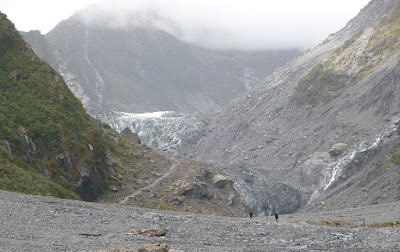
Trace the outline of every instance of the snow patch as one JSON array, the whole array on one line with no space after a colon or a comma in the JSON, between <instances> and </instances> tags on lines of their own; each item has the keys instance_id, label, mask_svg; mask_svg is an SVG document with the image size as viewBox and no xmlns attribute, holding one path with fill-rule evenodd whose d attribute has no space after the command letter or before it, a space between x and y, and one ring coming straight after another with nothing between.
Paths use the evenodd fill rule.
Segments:
<instances>
[{"instance_id":1,"label":"snow patch","mask_svg":"<svg viewBox=\"0 0 400 252\"><path fill-rule=\"evenodd\" d=\"M131 118L159 118L163 116L168 113L173 113L170 111L158 111L158 112L140 113L135 113L120 112L116 112L119 113L121 115L121 119L122 117Z\"/></svg>"}]
</instances>

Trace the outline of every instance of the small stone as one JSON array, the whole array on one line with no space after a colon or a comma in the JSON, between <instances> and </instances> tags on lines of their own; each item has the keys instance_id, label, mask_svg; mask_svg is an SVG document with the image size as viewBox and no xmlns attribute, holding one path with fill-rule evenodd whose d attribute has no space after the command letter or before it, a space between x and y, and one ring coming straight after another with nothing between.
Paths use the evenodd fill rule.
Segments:
<instances>
[{"instance_id":1,"label":"small stone","mask_svg":"<svg viewBox=\"0 0 400 252\"><path fill-rule=\"evenodd\" d=\"M118 192L118 188L114 185L109 185L109 190L111 190L113 192Z\"/></svg>"},{"instance_id":2,"label":"small stone","mask_svg":"<svg viewBox=\"0 0 400 252\"><path fill-rule=\"evenodd\" d=\"M169 250L169 245L167 244L148 244L144 246L137 249L139 250L136 251L141 252L168 252Z\"/></svg>"}]
</instances>

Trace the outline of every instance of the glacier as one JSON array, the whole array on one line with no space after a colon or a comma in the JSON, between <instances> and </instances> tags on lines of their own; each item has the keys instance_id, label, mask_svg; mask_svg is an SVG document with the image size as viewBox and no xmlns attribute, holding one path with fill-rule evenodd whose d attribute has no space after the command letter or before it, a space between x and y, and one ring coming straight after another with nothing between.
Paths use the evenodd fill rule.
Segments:
<instances>
[{"instance_id":1,"label":"glacier","mask_svg":"<svg viewBox=\"0 0 400 252\"><path fill-rule=\"evenodd\" d=\"M161 111L146 113L134 113L107 111L88 107L87 109L88 113L97 119L110 126L118 132L120 132L127 128L138 135L141 141L141 143L153 149L171 156L183 155L183 156L187 155L187 148L197 142L206 132L206 125L204 121L194 116L173 111Z\"/></svg>"}]
</instances>

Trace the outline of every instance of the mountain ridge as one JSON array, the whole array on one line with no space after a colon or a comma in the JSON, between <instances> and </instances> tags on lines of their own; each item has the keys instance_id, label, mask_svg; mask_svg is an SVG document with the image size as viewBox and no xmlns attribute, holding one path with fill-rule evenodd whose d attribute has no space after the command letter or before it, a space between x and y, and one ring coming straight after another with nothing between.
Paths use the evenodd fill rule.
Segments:
<instances>
[{"instance_id":1,"label":"mountain ridge","mask_svg":"<svg viewBox=\"0 0 400 252\"><path fill-rule=\"evenodd\" d=\"M223 105L250 88L264 76L271 71L299 54L298 50L291 50L256 52L217 51L208 50L182 42L170 34L154 29L139 27L121 29L85 24L77 14L69 19L61 22L51 31L39 39L37 32L22 33L40 57L51 63L53 67L60 72L75 95L80 98L84 105L99 109L137 113L169 110L170 111L197 113L203 114L216 111ZM50 48L46 52L42 49L46 47Z\"/></svg>"}]
</instances>

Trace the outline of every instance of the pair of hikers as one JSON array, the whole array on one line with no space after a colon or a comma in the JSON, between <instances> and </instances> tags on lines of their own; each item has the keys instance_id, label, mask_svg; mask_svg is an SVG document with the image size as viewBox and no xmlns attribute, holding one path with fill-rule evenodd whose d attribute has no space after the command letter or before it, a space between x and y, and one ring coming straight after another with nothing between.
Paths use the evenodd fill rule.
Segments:
<instances>
[{"instance_id":1,"label":"pair of hikers","mask_svg":"<svg viewBox=\"0 0 400 252\"><path fill-rule=\"evenodd\" d=\"M277 213L275 213L275 218L277 223L278 221L278 217L279 217ZM250 218L251 220L253 216L253 214L252 210L249 214Z\"/></svg>"}]
</instances>

